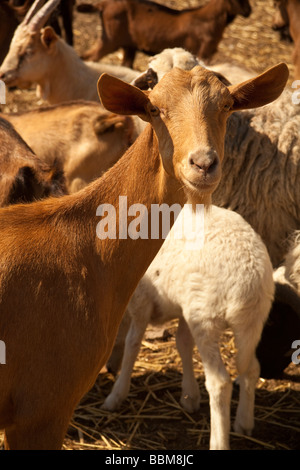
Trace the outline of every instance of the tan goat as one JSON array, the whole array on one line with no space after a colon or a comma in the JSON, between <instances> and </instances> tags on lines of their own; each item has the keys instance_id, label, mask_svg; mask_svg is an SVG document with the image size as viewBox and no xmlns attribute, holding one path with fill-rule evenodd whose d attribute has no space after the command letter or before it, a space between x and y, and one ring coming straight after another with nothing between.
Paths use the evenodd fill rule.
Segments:
<instances>
[{"instance_id":1,"label":"tan goat","mask_svg":"<svg viewBox=\"0 0 300 470\"><path fill-rule=\"evenodd\" d=\"M76 101L45 107L23 113L0 115L11 123L42 161L52 165L54 160L58 162L64 170L68 192L71 193L82 188L106 171L121 157L136 138L136 130L132 117L116 115L107 111L99 104L95 102Z\"/></svg>"},{"instance_id":2,"label":"tan goat","mask_svg":"<svg viewBox=\"0 0 300 470\"><path fill-rule=\"evenodd\" d=\"M72 47L56 35L52 27L48 26L43 28L48 18L59 2L59 0L50 0L36 13L36 9L40 7L41 1L36 0L23 21L16 29L10 45L9 51L0 68L0 77L9 87L16 86L27 89L33 83L37 83L37 94L44 100L51 104L55 104L65 101L83 99L95 101L99 101L97 90L97 82L101 73L108 73L121 79L130 82L136 78L138 72L126 67L111 64L93 63L83 62Z\"/></svg>"},{"instance_id":3,"label":"tan goat","mask_svg":"<svg viewBox=\"0 0 300 470\"><path fill-rule=\"evenodd\" d=\"M220 181L226 123L230 113L236 110L264 105L278 97L285 86L288 76L286 64L280 64L251 80L228 88L218 80L214 74L200 67L187 72L176 68L166 74L149 94L104 73L99 80L98 89L103 105L112 112L138 115L149 123L143 132L120 160L100 178L75 194L26 205L19 205L0 210L0 336L6 347L6 364L0 368L0 428L5 428L6 449L57 449L61 447L73 410L81 398L92 386L101 368L109 357L125 308L139 281L163 243L163 236L151 237L153 207L161 204L210 203L211 194ZM124 230L129 232L133 220L119 203L120 196L127 197L128 208L132 210L136 202L145 208L144 222L148 222L148 237L125 237ZM120 225L116 225L116 238L96 236L100 216L107 204L115 209Z\"/></svg>"}]
</instances>

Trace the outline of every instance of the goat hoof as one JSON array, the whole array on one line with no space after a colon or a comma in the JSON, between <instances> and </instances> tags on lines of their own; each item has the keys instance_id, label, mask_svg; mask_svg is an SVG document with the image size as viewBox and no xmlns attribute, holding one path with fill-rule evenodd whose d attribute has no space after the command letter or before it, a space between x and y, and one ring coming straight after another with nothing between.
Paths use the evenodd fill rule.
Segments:
<instances>
[{"instance_id":1,"label":"goat hoof","mask_svg":"<svg viewBox=\"0 0 300 470\"><path fill-rule=\"evenodd\" d=\"M109 411L115 411L118 407L113 401L106 399L101 407L102 410Z\"/></svg>"},{"instance_id":2,"label":"goat hoof","mask_svg":"<svg viewBox=\"0 0 300 470\"><path fill-rule=\"evenodd\" d=\"M234 427L234 431L239 434L243 435L248 436L250 437L252 434L253 427L244 426L237 422L235 422Z\"/></svg>"},{"instance_id":3,"label":"goat hoof","mask_svg":"<svg viewBox=\"0 0 300 470\"><path fill-rule=\"evenodd\" d=\"M181 397L180 403L185 411L190 412L188 413L193 413L199 410L200 406L200 397L192 397L188 395L185 395Z\"/></svg>"}]
</instances>

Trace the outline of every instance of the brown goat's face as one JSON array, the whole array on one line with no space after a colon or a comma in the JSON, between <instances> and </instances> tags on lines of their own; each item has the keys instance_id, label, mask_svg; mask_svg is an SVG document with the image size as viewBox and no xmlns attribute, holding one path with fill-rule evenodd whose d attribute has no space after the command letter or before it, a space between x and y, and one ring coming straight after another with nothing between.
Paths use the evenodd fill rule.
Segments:
<instances>
[{"instance_id":1,"label":"brown goat's face","mask_svg":"<svg viewBox=\"0 0 300 470\"><path fill-rule=\"evenodd\" d=\"M160 156L165 173L178 182L178 190L184 190L189 200L194 203L209 202L211 193L215 190L221 177L221 162L223 158L223 151L227 119L232 111L253 108L265 105L278 97L283 90L288 78L288 67L284 64L279 64L260 75L238 85L228 87L219 80L214 73L198 66L190 71L186 71L176 68L167 73L151 92L144 92L137 88L105 74L100 77L98 84L98 92L103 105L110 111L120 114L135 114L151 124L157 137Z\"/></svg>"},{"instance_id":2,"label":"brown goat's face","mask_svg":"<svg viewBox=\"0 0 300 470\"><path fill-rule=\"evenodd\" d=\"M160 153L165 171L183 183L189 195L194 196L200 193L204 195L211 194L219 183L221 176L221 162L223 158L223 145L226 128L226 123L233 101L227 87L221 83L215 75L199 66L188 72L178 69L173 69L172 80L174 89L180 89L180 94L173 93L168 80L162 79L158 86L149 94L150 103L159 110L157 116L152 118L152 124L158 138Z\"/></svg>"}]
</instances>

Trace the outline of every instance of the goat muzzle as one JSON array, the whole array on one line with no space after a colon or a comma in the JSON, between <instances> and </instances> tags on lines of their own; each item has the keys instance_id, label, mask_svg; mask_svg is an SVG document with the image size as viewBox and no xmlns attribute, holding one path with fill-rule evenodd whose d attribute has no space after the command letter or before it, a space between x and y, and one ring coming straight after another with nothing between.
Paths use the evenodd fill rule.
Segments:
<instances>
[{"instance_id":1,"label":"goat muzzle","mask_svg":"<svg viewBox=\"0 0 300 470\"><path fill-rule=\"evenodd\" d=\"M215 151L211 151L203 153L198 151L190 153L188 162L190 168L198 173L203 175L204 177L212 175L216 171L218 167L220 162L217 154Z\"/></svg>"}]
</instances>

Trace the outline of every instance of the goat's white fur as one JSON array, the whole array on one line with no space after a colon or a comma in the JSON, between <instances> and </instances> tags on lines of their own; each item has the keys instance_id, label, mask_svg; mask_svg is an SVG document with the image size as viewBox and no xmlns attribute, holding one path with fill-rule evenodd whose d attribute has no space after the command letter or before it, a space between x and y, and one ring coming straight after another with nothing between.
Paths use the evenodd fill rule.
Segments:
<instances>
[{"instance_id":1,"label":"goat's white fur","mask_svg":"<svg viewBox=\"0 0 300 470\"><path fill-rule=\"evenodd\" d=\"M176 339L177 347L182 359L183 372L181 404L187 411L192 412L198 409L200 401L199 388L193 372L192 356L194 341L198 347L205 371L206 385L210 399L211 421L210 449L229 449L230 410L231 392L232 387L230 377L222 361L218 345L220 334L229 326L234 333L237 351L237 370L239 374L240 396L234 428L236 432L250 434L254 424L254 405L255 387L259 374L259 365L254 353L260 338L263 326L268 316L274 293L271 263L266 249L260 237L241 216L234 212L213 206L205 214L205 237L203 247L194 251L185 250L185 239L177 240L172 236L174 227L135 291L119 331L119 342L123 335L130 314L131 322L126 339L121 371L112 391L105 401L102 408L113 411L127 396L130 385L130 377L143 335L148 324L162 324L174 318L180 318ZM118 353L114 350L111 358Z\"/></svg>"}]
</instances>

